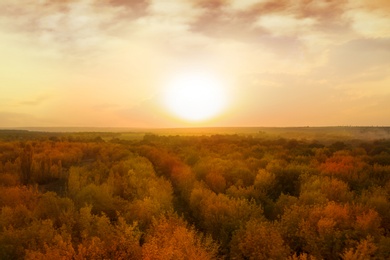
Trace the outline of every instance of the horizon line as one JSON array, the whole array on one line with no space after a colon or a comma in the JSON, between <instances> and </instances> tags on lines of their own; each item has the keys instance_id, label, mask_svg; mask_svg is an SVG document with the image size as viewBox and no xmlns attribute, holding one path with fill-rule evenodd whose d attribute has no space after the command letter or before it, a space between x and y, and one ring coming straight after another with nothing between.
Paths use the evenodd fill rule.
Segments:
<instances>
[{"instance_id":1,"label":"horizon line","mask_svg":"<svg viewBox=\"0 0 390 260\"><path fill-rule=\"evenodd\" d=\"M88 132L88 130L95 130L89 132L105 132L105 130L112 130L106 132L112 132L113 129L116 132L120 132L119 130L129 131L133 131L142 132L152 130L177 130L184 129L182 130L199 129L235 129L239 128L244 129L276 129L274 128L283 129L289 129L300 128L304 129L311 128L390 128L390 126L384 125L331 125L315 126L308 125L304 126L195 126L173 127L136 127L114 126L37 126L15 127L0 127L0 131L20 131L43 132ZM55 131L49 131L51 130L57 130ZM77 131L71 131L73 130L79 130Z\"/></svg>"}]
</instances>

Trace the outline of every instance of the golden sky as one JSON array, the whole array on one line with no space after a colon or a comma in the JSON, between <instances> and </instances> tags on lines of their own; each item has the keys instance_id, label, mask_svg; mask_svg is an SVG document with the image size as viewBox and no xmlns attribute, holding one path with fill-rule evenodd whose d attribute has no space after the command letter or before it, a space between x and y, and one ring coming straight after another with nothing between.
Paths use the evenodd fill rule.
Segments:
<instances>
[{"instance_id":1,"label":"golden sky","mask_svg":"<svg viewBox=\"0 0 390 260\"><path fill-rule=\"evenodd\" d=\"M0 0L0 127L53 126L136 127L227 126L305 126L348 125L390 125L390 1L384 0L137 0ZM192 123L179 119L167 107L164 95L174 79L195 71L206 72L218 79L227 96L224 107L217 116L209 120Z\"/></svg>"}]
</instances>

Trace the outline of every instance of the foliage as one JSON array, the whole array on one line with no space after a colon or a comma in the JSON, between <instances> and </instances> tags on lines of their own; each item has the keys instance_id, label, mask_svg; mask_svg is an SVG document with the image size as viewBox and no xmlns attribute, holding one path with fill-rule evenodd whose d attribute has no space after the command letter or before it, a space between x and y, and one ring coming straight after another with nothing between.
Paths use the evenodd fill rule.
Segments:
<instances>
[{"instance_id":1,"label":"foliage","mask_svg":"<svg viewBox=\"0 0 390 260\"><path fill-rule=\"evenodd\" d=\"M274 259L286 259L290 254L290 249L285 243L277 227L269 222L256 220L251 220L246 223L246 225L236 232L233 237L231 243L231 255L233 259L257 259L261 260Z\"/></svg>"},{"instance_id":2,"label":"foliage","mask_svg":"<svg viewBox=\"0 0 390 260\"><path fill-rule=\"evenodd\" d=\"M0 133L0 259L288 259L292 260L337 259L390 259L390 143L387 139L373 141L328 137L314 129L306 130L307 134L284 135L277 129L273 129L277 135L270 137L264 132L252 136L235 134L229 135L161 136L149 134L143 138L127 138L132 133L36 133L20 131Z\"/></svg>"}]
</instances>

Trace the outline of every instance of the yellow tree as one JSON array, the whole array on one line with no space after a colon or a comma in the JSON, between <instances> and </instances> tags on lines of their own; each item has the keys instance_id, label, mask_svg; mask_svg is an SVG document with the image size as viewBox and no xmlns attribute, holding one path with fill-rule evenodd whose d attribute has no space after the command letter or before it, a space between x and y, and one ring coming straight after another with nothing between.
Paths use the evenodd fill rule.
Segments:
<instances>
[{"instance_id":1,"label":"yellow tree","mask_svg":"<svg viewBox=\"0 0 390 260\"><path fill-rule=\"evenodd\" d=\"M176 216L163 216L153 222L152 226L146 235L144 244L142 248L142 258L146 260L159 260L194 259L201 260L216 259L218 248L217 246L210 237L205 237L197 232L193 227L189 227L184 221Z\"/></svg>"},{"instance_id":2,"label":"yellow tree","mask_svg":"<svg viewBox=\"0 0 390 260\"><path fill-rule=\"evenodd\" d=\"M275 226L268 222L256 220L251 220L242 228L235 233L231 242L231 255L232 259L250 259L263 260L273 259L277 260L286 259L290 254L290 248L285 243L281 235Z\"/></svg>"}]
</instances>

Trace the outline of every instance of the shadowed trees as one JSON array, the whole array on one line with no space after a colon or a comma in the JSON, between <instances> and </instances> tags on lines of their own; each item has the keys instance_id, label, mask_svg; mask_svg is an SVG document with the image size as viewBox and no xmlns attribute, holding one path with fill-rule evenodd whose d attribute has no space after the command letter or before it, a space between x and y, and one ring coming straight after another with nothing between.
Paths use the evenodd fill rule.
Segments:
<instances>
[{"instance_id":1,"label":"shadowed trees","mask_svg":"<svg viewBox=\"0 0 390 260\"><path fill-rule=\"evenodd\" d=\"M30 183L32 177L31 174L32 170L33 154L33 149L31 145L29 143L25 145L23 149L20 157L21 159L21 180L23 184L27 184Z\"/></svg>"}]
</instances>

